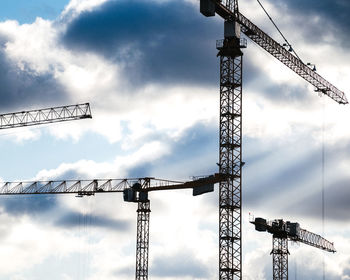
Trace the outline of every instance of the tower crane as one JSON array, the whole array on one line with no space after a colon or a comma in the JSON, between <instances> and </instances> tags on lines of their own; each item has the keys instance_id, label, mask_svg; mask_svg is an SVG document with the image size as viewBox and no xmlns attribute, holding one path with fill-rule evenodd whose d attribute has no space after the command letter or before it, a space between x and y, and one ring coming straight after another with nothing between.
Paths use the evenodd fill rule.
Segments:
<instances>
[{"instance_id":1,"label":"tower crane","mask_svg":"<svg viewBox=\"0 0 350 280\"><path fill-rule=\"evenodd\" d=\"M215 174L210 176L196 179L186 182L174 181L158 179L151 177L131 179L106 179L84 180L66 180L44 181L22 182L6 182L0 185L0 196L5 195L25 195L48 194L75 194L80 197L94 195L97 193L112 193L123 192L124 200L128 202L133 202L138 204L137 215L137 233L136 256L136 265L135 280L148 280L148 274L149 238L150 202L147 194L152 191L189 189L193 189L194 196L203 194L214 190L214 184L226 179L226 176L219 174Z\"/></svg>"},{"instance_id":2,"label":"tower crane","mask_svg":"<svg viewBox=\"0 0 350 280\"><path fill-rule=\"evenodd\" d=\"M148 280L148 262L149 240L149 235L150 205L150 201L148 198L148 192L155 191L166 190L193 189L193 196L200 195L214 190L214 184L222 181L226 179L226 176L221 174L216 173L216 174L206 177L200 178L190 181L184 183L159 186L152 186L152 187L138 183L134 184L131 188L124 189L124 201L138 203L137 216L137 235L136 258L136 280Z\"/></svg>"},{"instance_id":3,"label":"tower crane","mask_svg":"<svg viewBox=\"0 0 350 280\"><path fill-rule=\"evenodd\" d=\"M330 252L335 253L336 251L333 243L329 241L317 234L313 233L301 228L300 227L299 223L292 223L288 221L283 221L282 219L278 219L271 221L266 221L266 219L260 218L254 218L256 219L250 222L255 225L255 230L262 232L267 232L273 235L272 239L273 248L271 253L273 257L273 280L288 280L288 257L289 253L288 248L288 240L302 243Z\"/></svg>"},{"instance_id":4,"label":"tower crane","mask_svg":"<svg viewBox=\"0 0 350 280\"><path fill-rule=\"evenodd\" d=\"M224 39L217 41L216 45L220 59L220 107L219 140L219 173L225 174L230 178L221 182L219 188L219 280L238 280L242 278L242 266L241 262L242 256L241 212L242 206L241 188L242 172L242 62L243 53L242 49L247 47L247 39L240 37L242 33L284 64L301 77L315 87L315 91L328 96L339 104L348 104L345 94L296 57L254 24L249 19L239 12L238 0L200 0L200 12L207 17L211 17L217 14L224 19Z\"/></svg>"},{"instance_id":5,"label":"tower crane","mask_svg":"<svg viewBox=\"0 0 350 280\"><path fill-rule=\"evenodd\" d=\"M199 195L214 190L214 184L226 178L220 174L197 179L187 182L172 181L152 178L150 177L134 179L111 179L89 180L74 180L22 182L5 182L0 188L0 195L22 195L45 194L75 194L80 197L85 196L90 196L96 193L103 193L124 192L124 199L129 202L134 202L138 203L137 218L137 232L136 269L135 278L144 280L148 279L149 228L150 208L150 202L148 198L148 192L152 191L184 189L193 188L193 195ZM0 129L14 128L28 126L88 118L92 118L89 103L65 106L18 112L4 114L0 114Z\"/></svg>"}]
</instances>

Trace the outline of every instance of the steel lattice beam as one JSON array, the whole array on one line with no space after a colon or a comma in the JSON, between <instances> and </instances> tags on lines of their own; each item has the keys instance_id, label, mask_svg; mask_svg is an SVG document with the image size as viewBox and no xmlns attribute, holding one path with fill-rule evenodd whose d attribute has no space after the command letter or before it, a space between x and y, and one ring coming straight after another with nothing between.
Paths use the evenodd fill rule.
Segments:
<instances>
[{"instance_id":1,"label":"steel lattice beam","mask_svg":"<svg viewBox=\"0 0 350 280\"><path fill-rule=\"evenodd\" d=\"M271 253L273 258L273 280L288 280L288 253L289 255L288 248L288 240L289 239L280 237L274 236L273 237L273 249Z\"/></svg>"},{"instance_id":2,"label":"steel lattice beam","mask_svg":"<svg viewBox=\"0 0 350 280\"><path fill-rule=\"evenodd\" d=\"M0 195L41 194L67 194L69 193L85 195L92 195L96 193L118 192L122 192L126 189L131 188L134 183L140 183L143 187L143 191L149 192L152 191L168 190L187 189L191 189L200 187L204 185L217 183L221 181L226 180L227 176L223 174L213 174L215 175L196 179L192 181L185 182L160 179L146 177L144 178L116 179L75 180L63 180L41 181L7 182L0 183Z\"/></svg>"},{"instance_id":3,"label":"steel lattice beam","mask_svg":"<svg viewBox=\"0 0 350 280\"><path fill-rule=\"evenodd\" d=\"M149 231L150 211L151 213L150 206L150 202L149 200L145 202L138 202L137 217L137 234L136 257L136 267L135 280L148 280L148 267L149 245Z\"/></svg>"},{"instance_id":4,"label":"steel lattice beam","mask_svg":"<svg viewBox=\"0 0 350 280\"><path fill-rule=\"evenodd\" d=\"M3 114L0 115L0 129L16 128L17 127L30 126L43 124L59 122L82 119L92 118L91 113L89 102L84 104L81 104L65 106L47 108L43 109L34 110Z\"/></svg>"},{"instance_id":5,"label":"steel lattice beam","mask_svg":"<svg viewBox=\"0 0 350 280\"><path fill-rule=\"evenodd\" d=\"M333 243L329 241L317 234L308 231L304 229L300 229L299 234L297 238L291 238L291 240L297 241L323 250L326 251L335 253L334 252L336 251Z\"/></svg>"},{"instance_id":6,"label":"steel lattice beam","mask_svg":"<svg viewBox=\"0 0 350 280\"><path fill-rule=\"evenodd\" d=\"M241 259L242 255L241 248L241 167L242 113L242 53L240 49L239 40L235 38L223 40L223 46L219 47L220 65L220 128L219 159L220 173L228 175L228 179L220 183L219 190L219 280L226 280L241 279L242 275L241 266Z\"/></svg>"},{"instance_id":7,"label":"steel lattice beam","mask_svg":"<svg viewBox=\"0 0 350 280\"><path fill-rule=\"evenodd\" d=\"M137 182L147 186L147 190L151 191L153 187L157 189L169 189L184 186L182 182L151 178L133 178L129 179L107 179L85 180L66 180L44 181L13 182L5 182L0 184L0 195L20 195L43 194L68 194L91 195L98 193L123 192L124 189L131 188L132 185Z\"/></svg>"},{"instance_id":8,"label":"steel lattice beam","mask_svg":"<svg viewBox=\"0 0 350 280\"><path fill-rule=\"evenodd\" d=\"M348 102L345 94L314 71L305 64L258 27L247 18L239 12L237 16L235 16L233 11L227 8L225 4L220 1L214 1L216 5L216 12L225 19L229 19L233 17L241 24L241 31L248 37L293 71L315 87L317 91L323 93L331 98L339 104L347 104Z\"/></svg>"}]
</instances>

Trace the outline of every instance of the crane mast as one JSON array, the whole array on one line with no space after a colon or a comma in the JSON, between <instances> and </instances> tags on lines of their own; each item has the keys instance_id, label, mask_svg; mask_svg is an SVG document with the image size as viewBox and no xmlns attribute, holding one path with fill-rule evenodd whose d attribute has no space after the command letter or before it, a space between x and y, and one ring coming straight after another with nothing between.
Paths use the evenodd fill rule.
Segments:
<instances>
[{"instance_id":1,"label":"crane mast","mask_svg":"<svg viewBox=\"0 0 350 280\"><path fill-rule=\"evenodd\" d=\"M281 219L270 221L266 221L266 219L260 218L254 218L256 219L250 222L255 225L255 230L262 232L266 231L272 235L272 246L273 248L271 252L273 259L273 280L288 280L288 257L289 253L288 248L288 241L300 242L328 252L336 252L334 244L317 234L313 233L301 228L300 227L299 223L292 223L288 221L286 222Z\"/></svg>"},{"instance_id":2,"label":"crane mast","mask_svg":"<svg viewBox=\"0 0 350 280\"><path fill-rule=\"evenodd\" d=\"M225 39L217 43L218 55L220 58L220 117L219 156L219 172L228 176L227 180L220 182L219 189L219 275L221 280L226 280L241 279L241 259L242 255L241 248L241 201L242 141L242 58L243 54L241 50L240 38L235 34L237 26L235 22L226 20L225 24L226 30Z\"/></svg>"},{"instance_id":3,"label":"crane mast","mask_svg":"<svg viewBox=\"0 0 350 280\"><path fill-rule=\"evenodd\" d=\"M89 103L85 103L83 104L71 105L65 106L53 107L42 109L25 111L17 112L12 113L0 114L0 129L5 129L37 125L67 121L74 120L84 119L88 118L92 118L91 111Z\"/></svg>"}]
</instances>

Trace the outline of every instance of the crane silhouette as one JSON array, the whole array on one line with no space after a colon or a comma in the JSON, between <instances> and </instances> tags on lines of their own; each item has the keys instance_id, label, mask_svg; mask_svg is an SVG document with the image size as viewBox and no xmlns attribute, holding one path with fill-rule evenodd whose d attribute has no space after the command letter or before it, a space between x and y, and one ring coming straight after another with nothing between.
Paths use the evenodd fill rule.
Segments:
<instances>
[{"instance_id":1,"label":"crane silhouette","mask_svg":"<svg viewBox=\"0 0 350 280\"><path fill-rule=\"evenodd\" d=\"M299 223L292 223L288 221L286 222L281 219L277 219L272 221L266 221L266 219L260 218L255 218L251 223L255 225L255 229L260 232L267 232L272 234L273 246L271 253L273 257L273 280L288 280L288 257L289 253L288 248L288 241L300 242L317 248L326 251L335 253L334 244L317 234L313 233L301 228L300 227Z\"/></svg>"},{"instance_id":2,"label":"crane silhouette","mask_svg":"<svg viewBox=\"0 0 350 280\"><path fill-rule=\"evenodd\" d=\"M246 48L247 44L246 38L240 37L242 33L288 67L297 74L315 87L315 91L328 96L339 104L348 104L345 94L321 76L288 50L292 50L290 45L286 48L273 39L253 23L249 19L239 12L238 0L200 0L200 12L207 17L218 15L224 19L224 39L217 41L218 56L220 60L220 106L219 143L219 173L226 174L228 179L220 183L219 190L219 280L237 280L242 278L242 234L241 230L242 220L241 212L242 208L241 186L242 174L242 62L243 54L242 49Z\"/></svg>"}]
</instances>

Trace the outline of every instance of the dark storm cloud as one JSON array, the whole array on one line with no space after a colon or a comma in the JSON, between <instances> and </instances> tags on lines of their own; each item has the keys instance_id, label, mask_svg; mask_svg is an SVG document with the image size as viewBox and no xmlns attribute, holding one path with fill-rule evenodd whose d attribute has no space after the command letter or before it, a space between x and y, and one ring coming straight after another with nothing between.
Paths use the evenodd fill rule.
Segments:
<instances>
[{"instance_id":1,"label":"dark storm cloud","mask_svg":"<svg viewBox=\"0 0 350 280\"><path fill-rule=\"evenodd\" d=\"M180 253L176 255L157 257L154 260L151 269L151 274L156 276L163 277L181 277L202 278L209 279L209 272L206 264L201 263L195 256L190 253Z\"/></svg>"},{"instance_id":2,"label":"dark storm cloud","mask_svg":"<svg viewBox=\"0 0 350 280\"><path fill-rule=\"evenodd\" d=\"M109 1L95 10L83 13L69 25L66 33L62 35L62 40L66 47L79 51L89 51L97 53L111 60L115 60L124 66L124 76L133 85L143 83L153 82L170 83L200 83L216 85L218 80L218 61L216 57L215 40L222 36L222 24L215 20L208 20L199 13L199 8L183 1L174 1L162 3L136 0L134 1Z\"/></svg>"},{"instance_id":3,"label":"dark storm cloud","mask_svg":"<svg viewBox=\"0 0 350 280\"><path fill-rule=\"evenodd\" d=\"M0 206L4 207L5 212L11 215L16 216L27 215L25 214L31 215L35 215L44 214L49 211L57 207L58 203L56 197L52 196L44 195L23 195L21 196L2 196L0 199Z\"/></svg>"},{"instance_id":4,"label":"dark storm cloud","mask_svg":"<svg viewBox=\"0 0 350 280\"><path fill-rule=\"evenodd\" d=\"M116 220L96 215L90 214L83 215L83 214L76 212L70 212L62 216L57 220L53 223L57 226L67 228L71 228L78 227L83 225L92 227L107 228L112 230L121 231L127 231L129 228L129 222L122 220Z\"/></svg>"},{"instance_id":5,"label":"dark storm cloud","mask_svg":"<svg viewBox=\"0 0 350 280\"><path fill-rule=\"evenodd\" d=\"M26 67L22 70L20 69L10 61L6 57L0 45L0 100L1 98L0 107L3 112L1 113L6 113L10 110L24 110L27 108L37 107L38 104L45 106L55 105L65 99L66 95L65 90L55 79L51 73L43 74L38 74L28 67Z\"/></svg>"},{"instance_id":6,"label":"dark storm cloud","mask_svg":"<svg viewBox=\"0 0 350 280\"><path fill-rule=\"evenodd\" d=\"M327 41L329 39L324 37L325 34L329 34L330 30L336 38L344 44L350 47L350 41L348 37L350 29L350 17L348 16L350 12L350 2L347 0L311 0L307 1L299 0L278 0L273 2L274 5L286 5L290 8L296 22L301 28L297 30L306 34L305 40L310 40L316 43L323 40ZM312 16L319 16L319 22L317 23L312 21Z\"/></svg>"}]
</instances>

